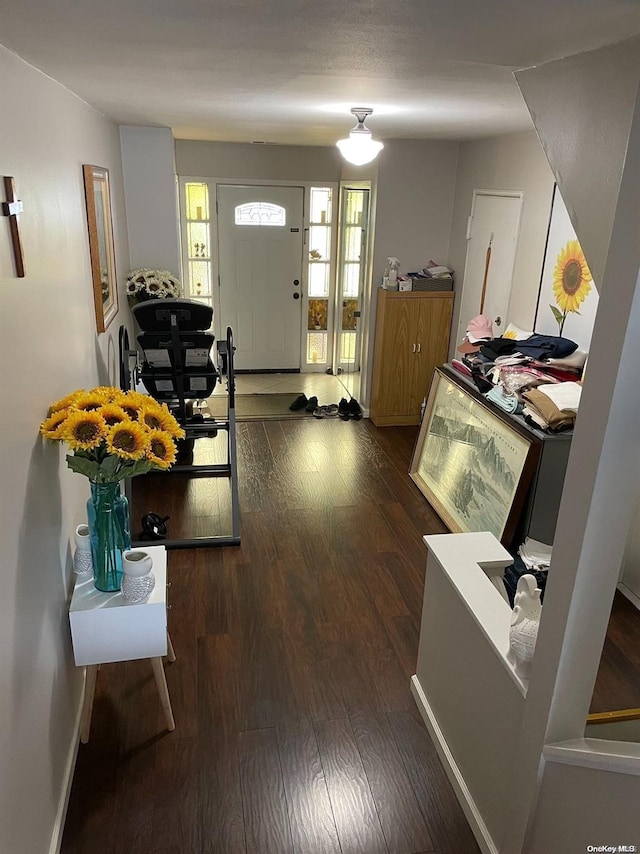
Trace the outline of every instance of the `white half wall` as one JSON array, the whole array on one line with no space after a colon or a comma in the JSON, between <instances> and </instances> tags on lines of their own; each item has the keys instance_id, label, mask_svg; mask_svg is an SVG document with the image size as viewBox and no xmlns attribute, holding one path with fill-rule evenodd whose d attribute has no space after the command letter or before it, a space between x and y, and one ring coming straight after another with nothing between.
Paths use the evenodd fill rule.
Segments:
<instances>
[{"instance_id":1,"label":"white half wall","mask_svg":"<svg viewBox=\"0 0 640 854\"><path fill-rule=\"evenodd\" d=\"M5 118L0 127L3 174L13 176L25 211L20 217L26 278L15 278L7 219L0 217L0 351L2 355L0 424L4 451L0 456L2 511L0 518L0 547L3 588L0 600L0 764L0 851L18 854L43 854L54 849L61 830L67 790L77 743L76 725L82 688L82 671L73 666L67 610L71 571L71 537L76 525L84 518L89 489L87 479L67 470L62 447L39 438L38 430L50 404L75 389L116 380L118 327L129 309L121 310L105 333L96 333L82 169L83 164L99 165L110 170L117 274L122 308L124 275L129 267L118 128L64 88L0 46L0 112Z\"/></svg>"}]
</instances>

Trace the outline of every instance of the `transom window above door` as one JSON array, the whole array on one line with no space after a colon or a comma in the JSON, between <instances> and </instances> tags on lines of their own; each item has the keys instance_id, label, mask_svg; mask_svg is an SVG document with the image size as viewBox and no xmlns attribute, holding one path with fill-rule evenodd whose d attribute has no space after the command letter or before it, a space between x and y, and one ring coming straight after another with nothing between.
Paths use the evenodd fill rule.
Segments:
<instances>
[{"instance_id":1,"label":"transom window above door","mask_svg":"<svg viewBox=\"0 0 640 854\"><path fill-rule=\"evenodd\" d=\"M235 225L263 226L271 226L284 227L286 224L286 212L285 208L271 203L263 202L249 202L235 207Z\"/></svg>"}]
</instances>

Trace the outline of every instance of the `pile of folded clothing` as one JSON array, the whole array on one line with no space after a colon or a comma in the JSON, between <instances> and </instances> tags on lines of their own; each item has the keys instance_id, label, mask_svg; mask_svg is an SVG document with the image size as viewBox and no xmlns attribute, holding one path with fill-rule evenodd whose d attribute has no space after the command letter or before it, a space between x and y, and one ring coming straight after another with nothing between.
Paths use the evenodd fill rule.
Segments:
<instances>
[{"instance_id":1,"label":"pile of folded clothing","mask_svg":"<svg viewBox=\"0 0 640 854\"><path fill-rule=\"evenodd\" d=\"M524 543L519 547L518 552L514 557L514 563L506 568L503 578L509 601L513 608L516 590L519 579L523 574L532 574L536 579L537 585L541 592L541 600L543 600L546 586L548 572L551 561L552 547L531 538L527 537Z\"/></svg>"},{"instance_id":2,"label":"pile of folded clothing","mask_svg":"<svg viewBox=\"0 0 640 854\"><path fill-rule=\"evenodd\" d=\"M469 321L464 341L457 347L462 356L451 361L454 368L471 378L481 393L507 412L521 414L527 423L538 429L555 432L572 428L577 414L582 387L580 381L588 353L580 350L576 343L566 338L525 332L514 327L507 327L503 336L494 338L491 319L482 314Z\"/></svg>"},{"instance_id":3,"label":"pile of folded clothing","mask_svg":"<svg viewBox=\"0 0 640 854\"><path fill-rule=\"evenodd\" d=\"M562 382L555 384L544 384L522 393L525 401L523 413L542 429L555 432L573 427L578 410L582 388L578 382Z\"/></svg>"}]
</instances>

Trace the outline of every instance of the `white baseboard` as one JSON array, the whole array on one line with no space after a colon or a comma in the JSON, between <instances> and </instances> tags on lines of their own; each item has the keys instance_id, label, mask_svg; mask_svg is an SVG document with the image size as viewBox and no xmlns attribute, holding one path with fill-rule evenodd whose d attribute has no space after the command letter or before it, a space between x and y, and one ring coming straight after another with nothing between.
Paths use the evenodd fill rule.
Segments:
<instances>
[{"instance_id":1,"label":"white baseboard","mask_svg":"<svg viewBox=\"0 0 640 854\"><path fill-rule=\"evenodd\" d=\"M444 766L447 775L478 844L483 854L499 854L499 849L495 844L483 820L479 810L467 786L460 770L451 752L433 711L429 704L416 675L411 677L411 690L426 727L434 743L437 752Z\"/></svg>"},{"instance_id":2,"label":"white baseboard","mask_svg":"<svg viewBox=\"0 0 640 854\"><path fill-rule=\"evenodd\" d=\"M640 610L640 598L627 587L623 582L618 582L617 588L636 608Z\"/></svg>"},{"instance_id":3,"label":"white baseboard","mask_svg":"<svg viewBox=\"0 0 640 854\"><path fill-rule=\"evenodd\" d=\"M67 810L74 774L76 761L80 740L81 717L83 704L81 695L76 718L72 740L69 748L65 770L64 781L50 843L49 854L59 854L61 846L65 823Z\"/></svg>"}]
</instances>

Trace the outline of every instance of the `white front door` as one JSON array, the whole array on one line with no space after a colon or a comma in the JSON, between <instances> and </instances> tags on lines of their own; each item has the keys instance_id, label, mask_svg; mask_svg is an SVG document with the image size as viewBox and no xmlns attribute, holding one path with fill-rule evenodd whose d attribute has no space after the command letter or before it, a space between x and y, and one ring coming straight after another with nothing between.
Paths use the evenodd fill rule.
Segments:
<instances>
[{"instance_id":1,"label":"white front door","mask_svg":"<svg viewBox=\"0 0 640 854\"><path fill-rule=\"evenodd\" d=\"M519 229L522 193L503 193L475 190L469 223L467 254L464 274L457 342L462 341L469 321L480 313L489 316L493 322L494 337L500 336L506 327ZM482 298L483 284L485 284L484 303Z\"/></svg>"},{"instance_id":2,"label":"white front door","mask_svg":"<svg viewBox=\"0 0 640 854\"><path fill-rule=\"evenodd\" d=\"M288 370L300 368L301 319L302 295L303 187L280 187L219 185L217 189L218 217L221 329L232 328L236 348L235 367L239 370Z\"/></svg>"}]
</instances>

